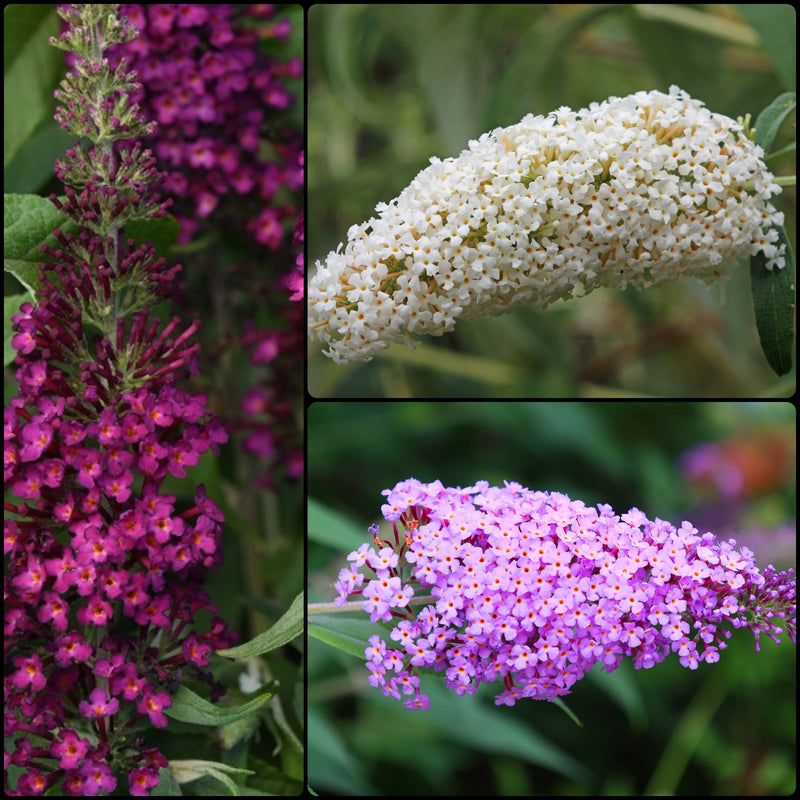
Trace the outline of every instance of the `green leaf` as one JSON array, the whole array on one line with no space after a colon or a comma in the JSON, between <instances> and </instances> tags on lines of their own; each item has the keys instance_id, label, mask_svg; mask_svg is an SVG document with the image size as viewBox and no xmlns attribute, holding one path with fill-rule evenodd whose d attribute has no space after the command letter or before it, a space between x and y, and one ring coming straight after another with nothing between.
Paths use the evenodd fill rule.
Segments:
<instances>
[{"instance_id":1,"label":"green leaf","mask_svg":"<svg viewBox=\"0 0 800 800\"><path fill-rule=\"evenodd\" d=\"M276 698L276 702L270 707L271 717L275 727L274 736L278 739L281 759L281 766L285 775L293 780L302 781L304 773L304 748L301 739L293 729L283 711L279 698Z\"/></svg>"},{"instance_id":2,"label":"green leaf","mask_svg":"<svg viewBox=\"0 0 800 800\"><path fill-rule=\"evenodd\" d=\"M476 695L469 697L459 697L445 687L438 678L430 687L424 687L424 692L430 696L431 706L426 722L433 737L461 743L466 746L483 752L501 754L541 766L564 775L581 784L591 783L592 777L588 770L570 754L551 741L546 734L541 734L515 716L512 710L489 705Z\"/></svg>"},{"instance_id":3,"label":"green leaf","mask_svg":"<svg viewBox=\"0 0 800 800\"><path fill-rule=\"evenodd\" d=\"M178 783L169 768L163 768L159 770L159 784L151 790L151 796L184 796Z\"/></svg>"},{"instance_id":4,"label":"green leaf","mask_svg":"<svg viewBox=\"0 0 800 800\"><path fill-rule=\"evenodd\" d=\"M48 43L49 36L57 35L59 24L53 5L11 4L4 9L4 169L8 166L21 146L33 132L54 110L53 91L64 69L63 54Z\"/></svg>"},{"instance_id":5,"label":"green leaf","mask_svg":"<svg viewBox=\"0 0 800 800\"><path fill-rule=\"evenodd\" d=\"M231 775L254 775L253 771L233 767L222 763L193 759L173 760L169 762L170 770L178 783L186 783L206 777L210 777L222 783L227 787L231 796L240 796L240 787L232 780Z\"/></svg>"},{"instance_id":6,"label":"green leaf","mask_svg":"<svg viewBox=\"0 0 800 800\"><path fill-rule=\"evenodd\" d=\"M516 379L519 367L499 361L497 357L491 358L455 352L442 353L442 348L421 344L413 349L399 345L391 346L387 352L387 357L394 361L414 367L424 367L453 376L468 377L492 384L506 385Z\"/></svg>"},{"instance_id":7,"label":"green leaf","mask_svg":"<svg viewBox=\"0 0 800 800\"><path fill-rule=\"evenodd\" d=\"M768 362L777 375L784 375L791 370L793 357L795 305L796 292L795 279L795 267L791 245L783 227L777 227L779 238L786 248L786 266L782 269L766 269L766 257L760 253L750 259L751 286L753 295L755 318L762 349Z\"/></svg>"},{"instance_id":8,"label":"green leaf","mask_svg":"<svg viewBox=\"0 0 800 800\"><path fill-rule=\"evenodd\" d=\"M272 696L271 692L262 693L249 702L233 707L223 707L212 704L184 686L181 686L173 698L173 705L165 710L166 716L179 721L194 724L210 726L217 726L226 724L250 715L263 706Z\"/></svg>"},{"instance_id":9,"label":"green leaf","mask_svg":"<svg viewBox=\"0 0 800 800\"><path fill-rule=\"evenodd\" d=\"M448 154L456 154L463 148L465 139L477 136L482 132L480 116L486 94L492 85L481 63L488 55L486 43L476 40L474 33L482 7L478 4L460 4L456 6L425 4L418 15L398 15L395 22L401 29L415 26L408 39L415 51L412 60L419 76L419 85L427 95L427 104L434 125ZM447 74L447 81L430 81L428 75ZM449 67L457 62L461 67L455 71ZM472 102L463 102L464 97L470 97Z\"/></svg>"},{"instance_id":10,"label":"green leaf","mask_svg":"<svg viewBox=\"0 0 800 800\"><path fill-rule=\"evenodd\" d=\"M365 651L369 645L369 637L382 631L376 624L364 619L354 619L338 614L315 614L309 618L308 634L323 642L361 659L365 660Z\"/></svg>"},{"instance_id":11,"label":"green leaf","mask_svg":"<svg viewBox=\"0 0 800 800\"><path fill-rule=\"evenodd\" d=\"M587 675L587 680L600 690L607 694L627 717L632 729L636 733L643 731L647 726L648 722L645 704L640 686L634 677L634 670L630 661L623 661L618 668L609 673L598 665Z\"/></svg>"},{"instance_id":12,"label":"green leaf","mask_svg":"<svg viewBox=\"0 0 800 800\"><path fill-rule=\"evenodd\" d=\"M499 125L507 125L517 121L529 111L549 110L552 105L551 91L560 92L564 57L569 58L570 46L584 28L596 23L599 17L625 7L618 4L591 4L584 7L555 24L549 25L542 22L528 26L528 31L506 58L504 68L495 82L485 106L482 123L482 130L489 130Z\"/></svg>"},{"instance_id":13,"label":"green leaf","mask_svg":"<svg viewBox=\"0 0 800 800\"><path fill-rule=\"evenodd\" d=\"M252 715L238 720L220 727L218 734L218 740L223 750L231 750L238 745L248 741L256 735L256 731L260 728L262 721L260 717L256 715Z\"/></svg>"},{"instance_id":14,"label":"green leaf","mask_svg":"<svg viewBox=\"0 0 800 800\"><path fill-rule=\"evenodd\" d=\"M4 367L11 364L16 354L16 350L12 347L11 343L14 333L12 327L12 317L18 313L21 305L25 302L31 300L31 296L27 293L4 296Z\"/></svg>"},{"instance_id":15,"label":"green leaf","mask_svg":"<svg viewBox=\"0 0 800 800\"><path fill-rule=\"evenodd\" d=\"M292 779L278 768L254 755L252 751L248 755L247 762L248 766L253 769L255 773L253 777L249 779L247 787L240 787L240 793L244 796L278 796L285 797L302 795L303 781Z\"/></svg>"},{"instance_id":16,"label":"green leaf","mask_svg":"<svg viewBox=\"0 0 800 800\"><path fill-rule=\"evenodd\" d=\"M54 246L58 243L52 235L55 230L60 229L68 231L77 227L47 199L36 195L4 194L4 270L14 276L31 294L35 299L38 287L39 266L44 259L40 249L43 244Z\"/></svg>"},{"instance_id":17,"label":"green leaf","mask_svg":"<svg viewBox=\"0 0 800 800\"><path fill-rule=\"evenodd\" d=\"M362 533L358 531L356 524L337 512L310 497L307 504L308 524L308 536L309 540L332 548L338 552L355 550L370 538L366 530Z\"/></svg>"},{"instance_id":18,"label":"green leaf","mask_svg":"<svg viewBox=\"0 0 800 800\"><path fill-rule=\"evenodd\" d=\"M302 783L293 782L287 779L283 782L290 787L290 791L268 792L261 788L241 787L240 792L241 796L268 796L276 794L280 796L297 796L302 794Z\"/></svg>"},{"instance_id":19,"label":"green leaf","mask_svg":"<svg viewBox=\"0 0 800 800\"><path fill-rule=\"evenodd\" d=\"M12 275L27 290L27 296L35 301L35 292L38 287L39 269L29 262L10 259L4 261L4 271Z\"/></svg>"},{"instance_id":20,"label":"green leaf","mask_svg":"<svg viewBox=\"0 0 800 800\"><path fill-rule=\"evenodd\" d=\"M268 630L242 645L217 651L219 655L230 658L245 658L262 655L291 641L302 633L304 618L304 595L302 591L294 600L287 612Z\"/></svg>"},{"instance_id":21,"label":"green leaf","mask_svg":"<svg viewBox=\"0 0 800 800\"><path fill-rule=\"evenodd\" d=\"M765 52L772 62L776 73L787 88L796 88L796 12L792 4L762 4L737 4L736 8L757 33L763 44Z\"/></svg>"},{"instance_id":22,"label":"green leaf","mask_svg":"<svg viewBox=\"0 0 800 800\"><path fill-rule=\"evenodd\" d=\"M21 194L36 193L47 195L46 186L53 178L55 161L59 158L63 158L67 149L74 143L74 136L63 130L54 119L47 119L24 141L5 170L4 179L5 191Z\"/></svg>"},{"instance_id":23,"label":"green leaf","mask_svg":"<svg viewBox=\"0 0 800 800\"><path fill-rule=\"evenodd\" d=\"M324 783L325 789L344 796L378 796L378 792L369 784L364 774L366 760L361 759L352 752L353 743L349 737L342 736L339 728L332 724L328 717L309 705L308 714L308 746L310 755L308 782L313 783ZM310 787L308 793L318 796Z\"/></svg>"},{"instance_id":24,"label":"green leaf","mask_svg":"<svg viewBox=\"0 0 800 800\"><path fill-rule=\"evenodd\" d=\"M776 151L774 151L766 155L764 160L769 164L770 162L796 153L796 140L794 140L784 147Z\"/></svg>"},{"instance_id":25,"label":"green leaf","mask_svg":"<svg viewBox=\"0 0 800 800\"><path fill-rule=\"evenodd\" d=\"M759 115L755 123L755 142L763 148L765 154L769 154L773 143L784 120L796 108L796 96L794 92L787 92L778 96Z\"/></svg>"},{"instance_id":26,"label":"green leaf","mask_svg":"<svg viewBox=\"0 0 800 800\"><path fill-rule=\"evenodd\" d=\"M133 221L125 226L124 232L125 238L131 238L139 245L147 243L154 245L157 256L168 257L171 253L179 232L180 226L177 220L171 214L157 219Z\"/></svg>"}]
</instances>

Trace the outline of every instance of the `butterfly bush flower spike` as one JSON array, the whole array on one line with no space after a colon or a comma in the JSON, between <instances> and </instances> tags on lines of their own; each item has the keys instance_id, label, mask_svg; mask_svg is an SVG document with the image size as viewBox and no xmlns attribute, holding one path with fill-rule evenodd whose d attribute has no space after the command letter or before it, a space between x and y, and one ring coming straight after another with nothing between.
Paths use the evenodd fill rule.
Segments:
<instances>
[{"instance_id":1,"label":"butterfly bush flower spike","mask_svg":"<svg viewBox=\"0 0 800 800\"><path fill-rule=\"evenodd\" d=\"M25 303L14 321L18 394L4 407L5 574L5 792L8 796L150 794L168 760L157 748L146 745L147 730L166 727L173 696L184 676L210 683L213 700L223 693L206 669L210 652L235 642L202 585L206 572L220 563L223 516L201 486L187 487L186 500L167 493L166 480L183 479L204 453L217 452L228 437L219 420L208 411L205 396L181 390L175 381L196 369L198 345L192 341L198 323L183 327L177 316L163 324L149 309L170 296L178 270L123 235L126 222L162 217L166 207L154 190L159 177L151 153L133 140L152 130L132 97L139 87L123 61L113 67L104 57L105 48L134 39L137 31L110 5L58 6L67 27L54 45L77 54L59 90L57 119L73 136L82 137L56 165L56 175L65 183L64 198L53 200L68 219L40 271L36 303ZM194 628L201 617L208 618L205 633Z\"/></svg>"},{"instance_id":2,"label":"butterfly bush flower spike","mask_svg":"<svg viewBox=\"0 0 800 800\"><path fill-rule=\"evenodd\" d=\"M764 253L767 269L784 267L784 251L773 226L784 221L770 200L781 191L763 162L763 150L749 138L742 124L710 110L674 85L668 93L653 91L612 98L579 111L562 108L546 116L527 115L520 123L484 134L456 158L435 159L393 201L376 206L377 216L349 230L346 244L317 264L308 289L308 333L328 346L324 353L340 364L368 360L395 341L415 346L414 334L440 335L454 329L457 320L504 313L523 303L542 309L555 301L600 287L621 289L631 284L644 289L687 274L708 283L722 277L730 259Z\"/></svg>"},{"instance_id":3,"label":"butterfly bush flower spike","mask_svg":"<svg viewBox=\"0 0 800 800\"><path fill-rule=\"evenodd\" d=\"M283 197L287 189L294 193L302 188L301 145L298 135L280 130L272 118L295 102L286 81L302 78L302 64L298 58L265 54L262 44L286 42L292 27L273 4L122 4L120 10L142 33L135 40L110 48L109 61L116 66L123 58L142 78L136 98L144 113L158 124L147 140L164 172L163 191L174 199L173 213L181 224L180 241L188 241L203 233L205 220L220 215L223 225L238 224L240 215L246 217L246 228L256 241L275 252L287 237L286 222L295 218L298 211ZM231 207L236 208L236 221L229 218Z\"/></svg>"},{"instance_id":4,"label":"butterfly bush flower spike","mask_svg":"<svg viewBox=\"0 0 800 800\"><path fill-rule=\"evenodd\" d=\"M296 482L303 469L302 439L296 408L302 386L297 364L304 358L304 270L302 258L303 213L298 207L305 174L301 136L285 115L299 102L290 87L302 76L302 61L290 54L291 21L287 15L291 7L262 4L122 4L120 12L140 29L140 37L109 49L109 60L114 66L123 59L141 75L142 85L135 98L145 114L159 124L146 138L164 175L162 190L172 201L171 211L180 224L179 242L225 239L234 230L251 243L247 259L232 266L232 291L243 285L251 295L240 341L259 380L246 391L237 420L232 413L227 419L232 430L240 430L243 449L261 461L261 473L253 478L257 486L274 487L287 477Z\"/></svg>"},{"instance_id":5,"label":"butterfly bush flower spike","mask_svg":"<svg viewBox=\"0 0 800 800\"><path fill-rule=\"evenodd\" d=\"M660 519L650 520L636 508L618 516L608 504L589 507L560 493L529 490L514 482L496 488L483 481L466 488L445 488L439 481L427 484L409 478L386 492L382 513L393 529L387 540L381 538L377 524L369 530L374 539L346 557L350 565L338 573L336 605L358 601L371 620L390 627L389 642L374 634L365 652L370 684L410 708L427 708L430 700L420 692L420 670L434 670L457 695L474 693L482 683L501 682L495 703L510 705L523 698L550 699L570 693L571 687L599 662L610 673L628 656L637 668L649 668L672 655L690 670L719 659L733 628L749 627L754 634L758 651L761 633L779 642L783 632L796 642L796 581L793 570L778 573L771 565L760 572L749 549L698 531L687 521L677 527Z\"/></svg>"}]
</instances>

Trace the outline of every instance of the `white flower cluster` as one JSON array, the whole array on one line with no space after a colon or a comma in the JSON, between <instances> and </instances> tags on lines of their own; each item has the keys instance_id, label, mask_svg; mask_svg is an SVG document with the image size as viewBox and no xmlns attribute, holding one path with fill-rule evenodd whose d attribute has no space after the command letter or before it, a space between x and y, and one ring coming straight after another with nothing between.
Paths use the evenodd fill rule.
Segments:
<instances>
[{"instance_id":1,"label":"white flower cluster","mask_svg":"<svg viewBox=\"0 0 800 800\"><path fill-rule=\"evenodd\" d=\"M564 107L546 116L527 115L520 123L484 134L457 158L436 159L395 199L376 208L378 216L350 229L345 250L330 253L310 280L308 306L309 333L329 345L325 353L339 363L368 360L393 340L413 346L412 333L439 335L453 329L457 319L500 314L523 302L542 308L582 287L585 293L600 286L620 289L631 283L643 289L686 274L710 283L724 272L723 260L763 253L769 268L784 266L783 251L773 225L784 222L769 200L781 191L763 163L763 150L749 139L741 123L717 114L673 85L668 95L655 90L607 100L576 112Z\"/></svg>"}]
</instances>

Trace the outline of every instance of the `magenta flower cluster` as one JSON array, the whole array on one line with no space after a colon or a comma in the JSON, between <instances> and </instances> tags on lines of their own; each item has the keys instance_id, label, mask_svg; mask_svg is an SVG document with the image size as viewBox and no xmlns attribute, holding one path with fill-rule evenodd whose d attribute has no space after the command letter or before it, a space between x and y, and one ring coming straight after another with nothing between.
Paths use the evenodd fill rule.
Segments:
<instances>
[{"instance_id":1,"label":"magenta flower cluster","mask_svg":"<svg viewBox=\"0 0 800 800\"><path fill-rule=\"evenodd\" d=\"M392 646L376 634L365 653L370 684L412 708L428 708L430 699L420 692L420 669L443 673L445 684L459 695L475 692L481 683L503 682L495 704L513 705L520 698L550 699L569 693L571 687L599 662L610 673L628 656L637 668L650 668L673 653L687 669L718 660L732 628L749 627L758 639L761 632L777 640L784 629L795 642L796 582L792 571L777 573L771 566L759 573L750 550L699 532L686 521L678 527L659 519L651 521L637 508L618 516L607 504L591 508L560 493L529 490L514 482L496 488L483 481L467 488L446 488L438 481L426 485L411 478L384 492L388 499L381 509L394 534L389 540L379 538L380 526L373 526L374 546L366 543L348 556L350 566L341 570L336 585L340 607L352 596L360 596L372 622L390 623Z\"/></svg>"},{"instance_id":2,"label":"magenta flower cluster","mask_svg":"<svg viewBox=\"0 0 800 800\"><path fill-rule=\"evenodd\" d=\"M281 199L281 188L296 192L302 188L301 142L294 132L275 125L274 116L295 102L286 81L302 77L302 63L296 58L283 58L260 49L258 44L283 43L292 32L288 20L275 17L275 6L267 4L121 4L120 11L141 32L138 39L110 50L112 63L124 57L137 72L143 88L138 98L144 114L159 125L148 141L166 175L163 190L177 201L173 211L182 225L182 240L189 241L199 231L202 221L234 200L238 212L246 208L250 216L245 225L258 242L276 251L286 239L285 224L292 225L298 213L291 200Z\"/></svg>"},{"instance_id":3,"label":"magenta flower cluster","mask_svg":"<svg viewBox=\"0 0 800 800\"><path fill-rule=\"evenodd\" d=\"M181 500L167 489L167 480L184 478L205 452L218 452L228 433L208 409L206 397L179 389L175 382L193 370L199 345L192 341L198 323L183 328L177 316L165 324L148 309L155 301L169 296L177 271L155 258L152 246L137 246L119 233L126 220L159 217L165 212L151 185L157 178L151 153L118 142L147 127L136 106L125 99L130 81L122 69L112 73L95 45L113 38L124 41L136 33L114 16L114 6L77 5L59 9L68 24L57 45L87 50L61 85L61 126L96 143L92 148L77 142L55 171L69 186L58 206L71 222L71 232L56 232L57 246L46 249L34 304L26 302L14 320L18 393L4 409L5 572L4 589L5 794L15 796L54 794L93 796L115 792L123 775L130 795L149 795L168 759L145 741L148 727L165 727L173 695L184 675L211 683L214 698L221 693L207 670L213 651L235 641L201 584L208 570L219 563L223 515L201 486L190 489ZM206 618L206 632L199 632L198 621Z\"/></svg>"},{"instance_id":4,"label":"magenta flower cluster","mask_svg":"<svg viewBox=\"0 0 800 800\"><path fill-rule=\"evenodd\" d=\"M156 322L147 325L147 311L138 312L127 335L127 345L139 343L141 386L125 392L111 342L98 340L96 358L71 375L59 359L84 334L79 301L93 286L62 269L64 292L45 280L37 306L25 304L15 319L19 393L4 410L5 557L4 647L6 663L14 666L4 677L6 740L14 743L6 752L6 763L25 770L13 795L40 795L60 781L66 795L87 796L110 792L116 785L112 762L127 773L131 795L148 795L167 759L129 733L142 718L158 728L166 725L171 693L184 671L196 670L203 679L212 651L235 641L200 585L206 571L220 562L223 515L199 486L192 506L182 508L162 486L168 477L183 478L204 452L217 451L228 436L218 420L208 414L205 397L178 390L170 380L196 349L184 345L195 326L174 339L167 338L175 323L158 332ZM208 633L195 633L192 628L201 610L212 616Z\"/></svg>"},{"instance_id":5,"label":"magenta flower cluster","mask_svg":"<svg viewBox=\"0 0 800 800\"><path fill-rule=\"evenodd\" d=\"M302 427L298 420L302 387L298 365L304 357L303 322L304 273L302 250L303 214L298 202L304 174L301 138L295 126L284 120L296 101L289 84L302 76L302 62L285 54L293 27L274 5L252 4L123 4L120 11L141 31L138 39L111 49L112 61L124 57L138 72L142 87L137 98L146 115L160 123L148 139L166 176L161 189L174 201L172 209L181 226L180 241L198 240L210 234L228 236L231 229L253 237L264 249L254 251L253 264L237 264L235 270L252 284L264 284L264 276L271 276L267 296L247 296L253 310L246 310L242 342L258 380L243 393L239 418L230 417L231 428L240 431L242 447L261 462L256 484L272 488L288 477L295 481L303 472ZM268 309L268 326L262 322Z\"/></svg>"},{"instance_id":6,"label":"magenta flower cluster","mask_svg":"<svg viewBox=\"0 0 800 800\"><path fill-rule=\"evenodd\" d=\"M243 449L258 458L261 468L255 484L273 489L283 480L297 481L303 476L304 456L302 426L297 418L300 412L298 401L302 393L302 375L296 366L302 362L305 345L303 295L303 213L298 218L293 237L293 244L297 253L294 268L284 277L283 286L290 292L289 303L281 311L281 324L263 331L249 322L245 323L242 343L248 351L250 362L262 379L246 391L242 404L244 418L238 425L244 432Z\"/></svg>"}]
</instances>

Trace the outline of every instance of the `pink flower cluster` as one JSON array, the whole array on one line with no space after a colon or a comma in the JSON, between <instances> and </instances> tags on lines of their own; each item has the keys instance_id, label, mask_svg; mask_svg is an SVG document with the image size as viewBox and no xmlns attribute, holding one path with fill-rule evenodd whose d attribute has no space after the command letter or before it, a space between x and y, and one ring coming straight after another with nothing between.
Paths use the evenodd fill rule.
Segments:
<instances>
[{"instance_id":1,"label":"pink flower cluster","mask_svg":"<svg viewBox=\"0 0 800 800\"><path fill-rule=\"evenodd\" d=\"M233 201L238 213L244 210L251 216L245 225L257 241L274 251L285 241L284 220L294 220L298 213L292 202L279 199L283 186L294 192L302 188L301 142L294 132L276 125L274 117L295 102L285 82L303 77L301 61L269 53L269 44L284 42L291 32L289 21L275 18L274 5L236 4L123 4L119 10L141 32L138 39L110 50L112 64L124 57L137 73L143 89L137 99L145 116L159 125L148 141L166 174L163 191L177 200L174 211L182 226L182 240L191 240L199 229L202 220Z\"/></svg>"},{"instance_id":2,"label":"pink flower cluster","mask_svg":"<svg viewBox=\"0 0 800 800\"><path fill-rule=\"evenodd\" d=\"M795 642L796 584L792 571L777 574L771 566L759 573L750 551L696 530L688 521L677 527L660 519L652 521L636 508L618 516L607 504L592 508L563 494L528 490L515 482L492 488L486 481L467 488L447 488L437 481L426 485L411 478L384 492L383 516L392 524L394 542L378 538L379 526L373 526L375 547L365 544L348 556L350 566L341 570L336 585L340 607L352 595L360 596L371 621L391 623L392 647L376 634L365 653L372 685L411 708L428 708L429 699L420 693L419 669L444 673L445 684L459 694L474 693L481 683L502 680L503 688L494 702L511 706L520 698L550 699L564 694L598 662L611 672L629 655L637 668L650 668L674 652L683 666L696 670L700 662L717 662L731 632L722 626L749 627L755 633L778 639L784 628Z\"/></svg>"}]
</instances>

